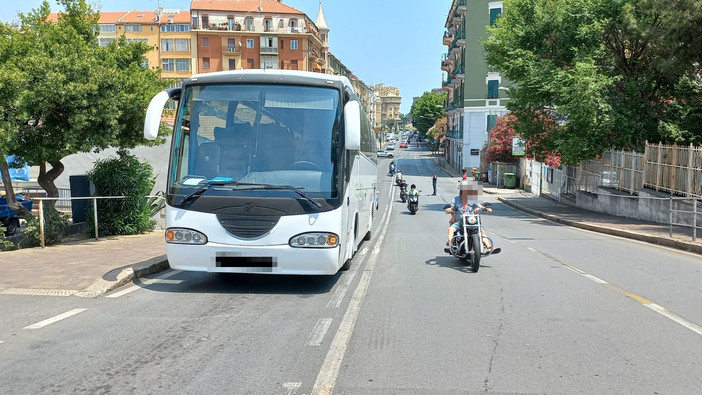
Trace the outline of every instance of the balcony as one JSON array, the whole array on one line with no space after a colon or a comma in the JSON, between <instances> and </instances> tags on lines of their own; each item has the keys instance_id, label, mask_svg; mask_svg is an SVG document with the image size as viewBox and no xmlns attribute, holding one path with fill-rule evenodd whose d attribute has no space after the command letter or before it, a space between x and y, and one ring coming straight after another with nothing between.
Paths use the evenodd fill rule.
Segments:
<instances>
[{"instance_id":1,"label":"balcony","mask_svg":"<svg viewBox=\"0 0 702 395\"><path fill-rule=\"evenodd\" d=\"M448 46L452 44L454 38L452 33L446 32L445 31L443 38L443 44Z\"/></svg>"},{"instance_id":2,"label":"balcony","mask_svg":"<svg viewBox=\"0 0 702 395\"><path fill-rule=\"evenodd\" d=\"M260 53L263 54L278 54L278 48L276 47L261 47L260 49Z\"/></svg>"},{"instance_id":3,"label":"balcony","mask_svg":"<svg viewBox=\"0 0 702 395\"><path fill-rule=\"evenodd\" d=\"M235 54L241 52L234 46L229 46L227 47L223 47L223 53L226 54Z\"/></svg>"},{"instance_id":4,"label":"balcony","mask_svg":"<svg viewBox=\"0 0 702 395\"><path fill-rule=\"evenodd\" d=\"M451 66L448 62L444 60L441 65L441 70L448 72L450 72Z\"/></svg>"},{"instance_id":5,"label":"balcony","mask_svg":"<svg viewBox=\"0 0 702 395\"><path fill-rule=\"evenodd\" d=\"M456 12L461 15L466 15L467 11L466 0L458 0Z\"/></svg>"},{"instance_id":6,"label":"balcony","mask_svg":"<svg viewBox=\"0 0 702 395\"><path fill-rule=\"evenodd\" d=\"M455 78L461 80L465 78L465 69L464 65L460 64L462 65L456 67L451 74L453 78Z\"/></svg>"},{"instance_id":7,"label":"balcony","mask_svg":"<svg viewBox=\"0 0 702 395\"><path fill-rule=\"evenodd\" d=\"M451 47L454 48L458 47L462 47L464 48L466 43L465 38L466 38L466 34L464 30L459 30L456 35L455 35L451 44Z\"/></svg>"}]
</instances>

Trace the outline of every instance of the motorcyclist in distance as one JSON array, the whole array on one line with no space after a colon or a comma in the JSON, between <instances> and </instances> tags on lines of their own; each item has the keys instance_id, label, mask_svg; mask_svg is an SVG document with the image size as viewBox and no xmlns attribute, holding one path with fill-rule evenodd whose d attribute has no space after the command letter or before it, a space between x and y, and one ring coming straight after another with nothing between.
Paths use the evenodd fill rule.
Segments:
<instances>
[{"instance_id":1,"label":"motorcyclist in distance","mask_svg":"<svg viewBox=\"0 0 702 395\"><path fill-rule=\"evenodd\" d=\"M401 170L397 169L395 176L395 182L398 186L400 183L400 182L403 178L403 176Z\"/></svg>"}]
</instances>

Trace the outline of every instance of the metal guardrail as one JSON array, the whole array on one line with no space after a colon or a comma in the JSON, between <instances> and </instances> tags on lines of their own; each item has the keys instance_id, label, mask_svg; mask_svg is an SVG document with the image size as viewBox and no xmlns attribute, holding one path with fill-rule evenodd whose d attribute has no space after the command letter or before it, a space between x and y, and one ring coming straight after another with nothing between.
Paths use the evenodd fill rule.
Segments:
<instances>
[{"instance_id":1,"label":"metal guardrail","mask_svg":"<svg viewBox=\"0 0 702 395\"><path fill-rule=\"evenodd\" d=\"M94 196L92 197L71 197L47 198L49 197L41 198L34 198L31 200L37 200L39 203L38 207L39 215L40 241L41 248L45 248L44 214L43 201L76 200L93 200L93 210L95 233L95 240L99 240L98 231L98 220L97 199L125 199L129 197L125 196ZM144 198L153 198L164 199L164 196L154 195L149 195Z\"/></svg>"}]
</instances>

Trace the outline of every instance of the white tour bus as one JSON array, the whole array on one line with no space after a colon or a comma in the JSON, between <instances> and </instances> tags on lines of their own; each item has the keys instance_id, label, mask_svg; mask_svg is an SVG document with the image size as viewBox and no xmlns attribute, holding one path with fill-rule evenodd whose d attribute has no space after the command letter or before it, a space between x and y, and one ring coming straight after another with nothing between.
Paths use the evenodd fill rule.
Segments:
<instances>
[{"instance_id":1,"label":"white tour bus","mask_svg":"<svg viewBox=\"0 0 702 395\"><path fill-rule=\"evenodd\" d=\"M149 139L156 139L164 106L170 98L178 102L171 149L167 186L166 229L167 256L173 269L194 271L315 275L336 273L340 268L347 269L362 239L369 239L376 208L377 170L376 141L370 124L348 79L343 77L307 72L272 70L244 70L194 75L179 88L162 91L152 99L146 114L144 135Z\"/></svg>"}]
</instances>

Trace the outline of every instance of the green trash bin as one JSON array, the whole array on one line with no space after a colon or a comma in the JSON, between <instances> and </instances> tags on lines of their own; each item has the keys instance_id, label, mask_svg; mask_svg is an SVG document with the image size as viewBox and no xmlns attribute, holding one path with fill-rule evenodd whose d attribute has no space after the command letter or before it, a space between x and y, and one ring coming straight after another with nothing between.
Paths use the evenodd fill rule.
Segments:
<instances>
[{"instance_id":1,"label":"green trash bin","mask_svg":"<svg viewBox=\"0 0 702 395\"><path fill-rule=\"evenodd\" d=\"M516 180L515 174L513 173L504 173L503 176L504 184L505 188L515 188Z\"/></svg>"}]
</instances>

